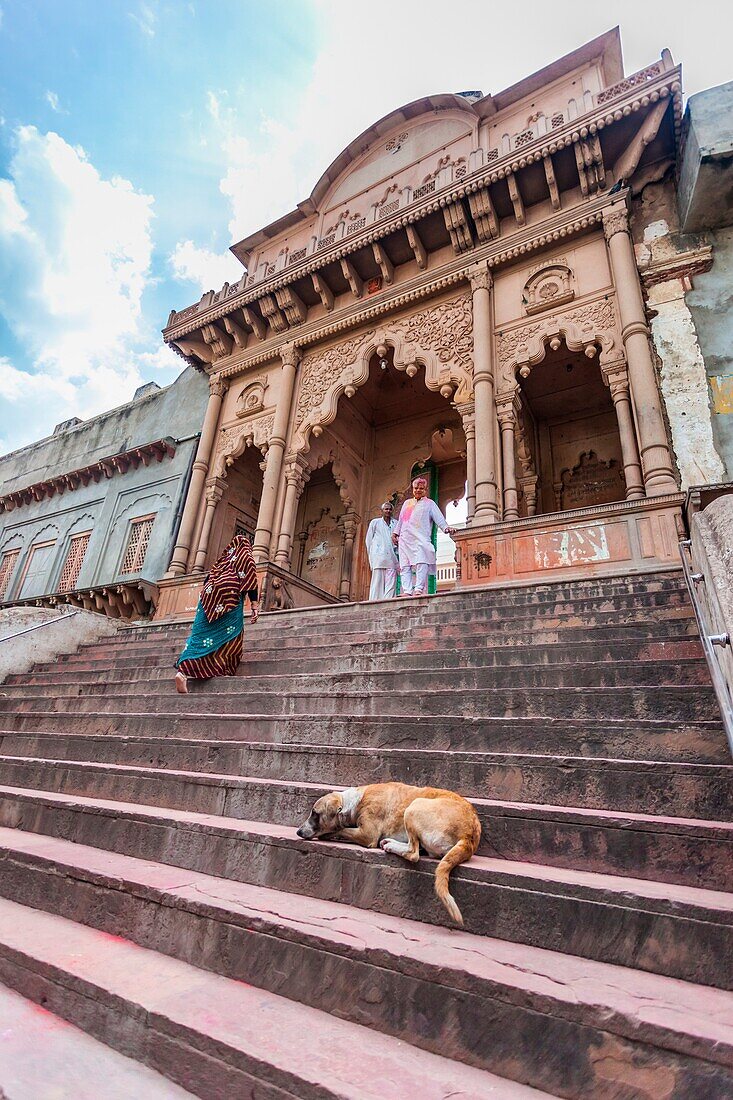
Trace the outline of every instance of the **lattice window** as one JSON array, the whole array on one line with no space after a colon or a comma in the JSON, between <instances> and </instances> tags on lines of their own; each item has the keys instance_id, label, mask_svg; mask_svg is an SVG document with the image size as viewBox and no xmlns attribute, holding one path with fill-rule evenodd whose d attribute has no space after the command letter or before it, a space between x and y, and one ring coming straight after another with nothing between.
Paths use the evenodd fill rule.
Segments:
<instances>
[{"instance_id":1,"label":"lattice window","mask_svg":"<svg viewBox=\"0 0 733 1100\"><path fill-rule=\"evenodd\" d=\"M458 165L455 170L455 178L458 179L465 177L467 171L467 167L464 163L463 165Z\"/></svg>"},{"instance_id":2,"label":"lattice window","mask_svg":"<svg viewBox=\"0 0 733 1100\"><path fill-rule=\"evenodd\" d=\"M514 145L515 143L515 148L521 148L531 143L534 139L534 132L532 129L528 129L516 135Z\"/></svg>"},{"instance_id":3,"label":"lattice window","mask_svg":"<svg viewBox=\"0 0 733 1100\"><path fill-rule=\"evenodd\" d=\"M322 248L331 247L335 242L335 234L331 234L320 239L318 243L318 249Z\"/></svg>"},{"instance_id":4,"label":"lattice window","mask_svg":"<svg viewBox=\"0 0 733 1100\"><path fill-rule=\"evenodd\" d=\"M564 115L561 111L560 113L554 114L551 118L551 128L552 130L556 129L560 127L564 124Z\"/></svg>"},{"instance_id":5,"label":"lattice window","mask_svg":"<svg viewBox=\"0 0 733 1100\"><path fill-rule=\"evenodd\" d=\"M436 188L436 180L432 179L413 190L413 199L416 200L434 192Z\"/></svg>"},{"instance_id":6,"label":"lattice window","mask_svg":"<svg viewBox=\"0 0 733 1100\"><path fill-rule=\"evenodd\" d=\"M72 537L66 559L63 566L57 588L58 592L68 592L75 589L90 539L91 532L85 532Z\"/></svg>"},{"instance_id":7,"label":"lattice window","mask_svg":"<svg viewBox=\"0 0 733 1100\"><path fill-rule=\"evenodd\" d=\"M394 201L380 208L379 215L380 219L386 217L398 211L399 209L399 199Z\"/></svg>"},{"instance_id":8,"label":"lattice window","mask_svg":"<svg viewBox=\"0 0 733 1100\"><path fill-rule=\"evenodd\" d=\"M143 565L155 519L155 515L131 519L127 544L120 571L122 575L139 573Z\"/></svg>"},{"instance_id":9,"label":"lattice window","mask_svg":"<svg viewBox=\"0 0 733 1100\"><path fill-rule=\"evenodd\" d=\"M294 264L303 260L306 256L307 249L304 247L293 252L290 256L288 262L289 266Z\"/></svg>"},{"instance_id":10,"label":"lattice window","mask_svg":"<svg viewBox=\"0 0 733 1100\"><path fill-rule=\"evenodd\" d=\"M487 152L487 163L490 163L499 159L499 153L498 149L492 149Z\"/></svg>"},{"instance_id":11,"label":"lattice window","mask_svg":"<svg viewBox=\"0 0 733 1100\"><path fill-rule=\"evenodd\" d=\"M8 591L14 570L16 564L20 555L20 549L8 551L4 554L0 563L0 599L4 598Z\"/></svg>"},{"instance_id":12,"label":"lattice window","mask_svg":"<svg viewBox=\"0 0 733 1100\"><path fill-rule=\"evenodd\" d=\"M366 217L361 218L357 219L349 224L347 230L347 236L359 231L365 227L366 223Z\"/></svg>"}]
</instances>

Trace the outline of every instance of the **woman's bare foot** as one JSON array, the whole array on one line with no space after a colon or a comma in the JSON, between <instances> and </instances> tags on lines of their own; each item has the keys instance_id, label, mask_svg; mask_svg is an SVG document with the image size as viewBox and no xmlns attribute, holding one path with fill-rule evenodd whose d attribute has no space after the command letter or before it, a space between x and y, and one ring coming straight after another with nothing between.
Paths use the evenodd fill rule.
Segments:
<instances>
[{"instance_id":1,"label":"woman's bare foot","mask_svg":"<svg viewBox=\"0 0 733 1100\"><path fill-rule=\"evenodd\" d=\"M188 694L187 677L180 671L176 673L175 684L177 692L183 694Z\"/></svg>"}]
</instances>

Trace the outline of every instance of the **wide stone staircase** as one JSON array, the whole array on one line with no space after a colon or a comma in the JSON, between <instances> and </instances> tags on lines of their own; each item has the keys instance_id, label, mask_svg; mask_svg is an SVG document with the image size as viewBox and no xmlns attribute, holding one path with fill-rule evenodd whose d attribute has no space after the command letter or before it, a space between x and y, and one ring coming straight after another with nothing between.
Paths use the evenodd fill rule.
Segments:
<instances>
[{"instance_id":1,"label":"wide stone staircase","mask_svg":"<svg viewBox=\"0 0 733 1100\"><path fill-rule=\"evenodd\" d=\"M104 1074L110 1082L140 1080L125 1096L416 1100L555 1096L599 1100L729 1100L733 1095L733 769L681 574L664 574L457 593L423 599L274 613L247 627L240 676L194 686L188 697L174 694L171 668L188 629L180 624L135 627L0 686L0 982L66 1029L65 1065L95 1041ZM385 852L297 839L295 829L320 794L334 787L392 779L454 788L473 800L484 827L479 853L450 880L466 929L454 929L433 893L433 860L411 866ZM43 1028L29 1031L22 1064L44 1057ZM0 1092L15 1100L46 1093L10 1089L0 1035Z\"/></svg>"}]
</instances>

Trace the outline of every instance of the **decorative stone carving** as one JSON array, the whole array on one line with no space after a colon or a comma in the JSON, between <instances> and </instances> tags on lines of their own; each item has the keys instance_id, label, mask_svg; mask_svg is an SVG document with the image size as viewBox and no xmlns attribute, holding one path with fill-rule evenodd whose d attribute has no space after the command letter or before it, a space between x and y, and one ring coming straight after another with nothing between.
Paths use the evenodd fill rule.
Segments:
<instances>
[{"instance_id":1,"label":"decorative stone carving","mask_svg":"<svg viewBox=\"0 0 733 1100\"><path fill-rule=\"evenodd\" d=\"M243 388L237 400L236 409L237 416L241 418L249 416L256 412L261 410L264 406L264 398L268 382L266 377L261 377L254 380Z\"/></svg>"},{"instance_id":2,"label":"decorative stone carving","mask_svg":"<svg viewBox=\"0 0 733 1100\"><path fill-rule=\"evenodd\" d=\"M624 498L624 485L620 469L615 459L602 460L594 450L581 453L575 466L562 471L560 486L560 506L565 510L616 501Z\"/></svg>"},{"instance_id":3,"label":"decorative stone carving","mask_svg":"<svg viewBox=\"0 0 733 1100\"><path fill-rule=\"evenodd\" d=\"M424 365L426 385L450 400L459 403L471 400L473 395L472 358L472 311L470 295L464 293L452 299L434 304L407 317L398 318L383 330L366 332L327 349L312 349L303 356L300 372L300 385L292 446L295 453L308 451L310 434L318 437L325 426L335 419L339 397L345 393L349 398L367 381L371 356L381 347L386 355L388 345L394 349L393 361L395 369L404 371L411 377L417 373L417 363Z\"/></svg>"},{"instance_id":4,"label":"decorative stone carving","mask_svg":"<svg viewBox=\"0 0 733 1100\"><path fill-rule=\"evenodd\" d=\"M530 315L556 308L572 300L575 296L572 271L566 264L560 261L555 261L534 271L524 285L522 296L525 312Z\"/></svg>"},{"instance_id":5,"label":"decorative stone carving","mask_svg":"<svg viewBox=\"0 0 733 1100\"><path fill-rule=\"evenodd\" d=\"M267 451L273 430L274 414L269 414L226 429L221 433L213 466L215 476L225 477L228 469L244 451L247 446L256 446L263 454Z\"/></svg>"},{"instance_id":6,"label":"decorative stone carving","mask_svg":"<svg viewBox=\"0 0 733 1100\"><path fill-rule=\"evenodd\" d=\"M616 233L629 231L629 225L628 214L625 208L612 209L603 212L603 227L606 240L609 241Z\"/></svg>"},{"instance_id":7,"label":"decorative stone carving","mask_svg":"<svg viewBox=\"0 0 733 1100\"><path fill-rule=\"evenodd\" d=\"M224 397L229 387L228 381L219 377L212 377L209 382L209 389L210 395L222 398Z\"/></svg>"},{"instance_id":8,"label":"decorative stone carving","mask_svg":"<svg viewBox=\"0 0 733 1100\"><path fill-rule=\"evenodd\" d=\"M516 384L515 375L518 368L522 377L527 377L533 367L545 358L547 344L554 351L558 350L564 341L570 351L583 351L590 359L596 356L600 344L600 365L604 365L622 357L614 303L610 298L604 298L523 326L500 335L498 339L500 391L512 390Z\"/></svg>"}]
</instances>

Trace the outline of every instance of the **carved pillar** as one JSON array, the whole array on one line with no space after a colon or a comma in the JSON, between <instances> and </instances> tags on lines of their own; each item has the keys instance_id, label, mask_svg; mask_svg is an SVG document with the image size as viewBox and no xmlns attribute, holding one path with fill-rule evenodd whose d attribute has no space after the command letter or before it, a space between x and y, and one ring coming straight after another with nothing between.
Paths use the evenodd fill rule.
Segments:
<instances>
[{"instance_id":1,"label":"carved pillar","mask_svg":"<svg viewBox=\"0 0 733 1100\"><path fill-rule=\"evenodd\" d=\"M668 445L655 369L651 354L649 329L647 324L625 204L615 204L604 212L603 221L619 308L623 341L626 353L631 392L638 427L641 459L647 496L678 491Z\"/></svg>"},{"instance_id":2,"label":"carved pillar","mask_svg":"<svg viewBox=\"0 0 733 1100\"><path fill-rule=\"evenodd\" d=\"M351 588L351 577L354 543L358 525L358 519L354 513L346 513L341 517L340 524L342 529L343 545L339 591L339 601L348 602L350 598Z\"/></svg>"},{"instance_id":3,"label":"carved pillar","mask_svg":"<svg viewBox=\"0 0 733 1100\"><path fill-rule=\"evenodd\" d=\"M297 454L287 465L285 470L286 490L282 519L275 562L285 568L289 568L299 499L309 476L305 459Z\"/></svg>"},{"instance_id":4,"label":"carved pillar","mask_svg":"<svg viewBox=\"0 0 733 1100\"><path fill-rule=\"evenodd\" d=\"M497 410L501 433L504 492L504 504L503 519L506 521L518 518L518 498L515 461L516 396L512 395L501 400Z\"/></svg>"},{"instance_id":5,"label":"carved pillar","mask_svg":"<svg viewBox=\"0 0 733 1100\"><path fill-rule=\"evenodd\" d=\"M281 384L274 419L271 439L268 447L257 526L254 538L253 551L256 562L266 560L269 554L270 543L273 529L275 508L281 476L284 452L286 445L297 367L300 357L300 350L295 344L288 344L279 350L282 362L281 373Z\"/></svg>"},{"instance_id":6,"label":"carved pillar","mask_svg":"<svg viewBox=\"0 0 733 1100\"><path fill-rule=\"evenodd\" d=\"M473 314L474 401L475 407L475 508L474 517L479 523L494 522L498 519L497 485L495 461L495 427L496 421L492 346L493 342L492 304L491 297L492 277L487 265L480 264L470 269L469 274L472 288Z\"/></svg>"},{"instance_id":7,"label":"carved pillar","mask_svg":"<svg viewBox=\"0 0 733 1100\"><path fill-rule=\"evenodd\" d=\"M617 417L624 469L624 474L626 489L625 493L626 499L639 499L645 496L642 474L630 401L628 374L624 362L602 367L604 380L610 389Z\"/></svg>"},{"instance_id":8,"label":"carved pillar","mask_svg":"<svg viewBox=\"0 0 733 1100\"><path fill-rule=\"evenodd\" d=\"M206 477L208 472L212 449L223 399L229 385L225 380L215 378L210 381L209 389L210 394L195 459L193 464L190 482L177 539L169 567L168 576L182 576L186 571L196 518Z\"/></svg>"},{"instance_id":9,"label":"carved pillar","mask_svg":"<svg viewBox=\"0 0 733 1100\"><path fill-rule=\"evenodd\" d=\"M457 405L456 408L461 417L466 440L467 522L470 523L475 513L476 497L476 437L474 404L470 402L465 404Z\"/></svg>"},{"instance_id":10,"label":"carved pillar","mask_svg":"<svg viewBox=\"0 0 733 1100\"><path fill-rule=\"evenodd\" d=\"M532 517L536 515L537 497L537 491L538 475L527 475L521 479L521 484L526 504L527 517Z\"/></svg>"},{"instance_id":11,"label":"carved pillar","mask_svg":"<svg viewBox=\"0 0 733 1100\"><path fill-rule=\"evenodd\" d=\"M206 507L194 564L194 570L203 570L205 566L211 529L217 505L222 499L226 483L220 478L211 478L206 484L205 493Z\"/></svg>"}]
</instances>

